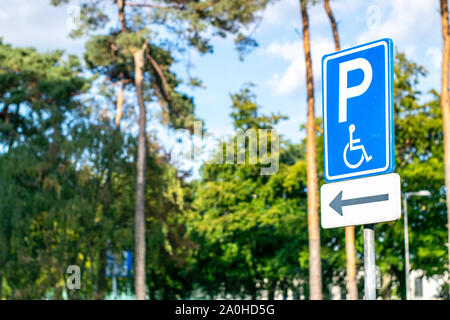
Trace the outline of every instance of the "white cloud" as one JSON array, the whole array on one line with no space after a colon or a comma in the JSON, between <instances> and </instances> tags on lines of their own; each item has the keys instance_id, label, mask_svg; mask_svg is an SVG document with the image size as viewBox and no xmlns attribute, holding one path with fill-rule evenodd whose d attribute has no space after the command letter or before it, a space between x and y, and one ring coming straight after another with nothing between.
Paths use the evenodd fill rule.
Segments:
<instances>
[{"instance_id":1,"label":"white cloud","mask_svg":"<svg viewBox=\"0 0 450 320\"><path fill-rule=\"evenodd\" d=\"M306 70L302 42L300 41L280 43L276 42L270 44L266 49L266 53L273 56L282 58L285 61L290 63L282 75L275 73L269 81L269 85L274 89L274 95L286 95L306 89ZM320 87L321 83L321 60L323 55L334 51L333 43L329 40L320 38L312 42L311 49L314 81L316 89Z\"/></svg>"},{"instance_id":2,"label":"white cloud","mask_svg":"<svg viewBox=\"0 0 450 320\"><path fill-rule=\"evenodd\" d=\"M299 16L299 0L285 0L283 1L278 1L274 3L268 5L264 13L264 24L271 25L280 23L286 21L286 16L291 16L294 11Z\"/></svg>"},{"instance_id":3,"label":"white cloud","mask_svg":"<svg viewBox=\"0 0 450 320\"><path fill-rule=\"evenodd\" d=\"M0 11L0 20L5 21L8 19L8 16L5 11L1 10Z\"/></svg>"},{"instance_id":4,"label":"white cloud","mask_svg":"<svg viewBox=\"0 0 450 320\"><path fill-rule=\"evenodd\" d=\"M423 52L428 43L432 41L436 41L436 36L440 37L440 22L438 8L438 2L425 1L421 0L397 0L390 2L390 6L374 6L366 11L367 22L366 24L368 28L358 36L358 43L363 43L369 41L376 40L383 37L388 37L392 39L395 45L412 58L415 59ZM373 9L378 8L378 10Z\"/></svg>"},{"instance_id":5,"label":"white cloud","mask_svg":"<svg viewBox=\"0 0 450 320\"><path fill-rule=\"evenodd\" d=\"M27 47L31 46L35 47L39 50L45 50L64 49L71 53L81 54L84 48L84 43L85 39L69 39L70 27L74 12L71 12L74 6L66 5L55 7L51 5L49 0L15 0L13 1L0 1L0 28L4 42L17 46Z\"/></svg>"},{"instance_id":6,"label":"white cloud","mask_svg":"<svg viewBox=\"0 0 450 320\"><path fill-rule=\"evenodd\" d=\"M279 0L267 6L265 10L263 20L261 25L258 29L258 34L262 35L268 32L275 32L279 31L281 36L284 37L289 33L293 33L295 30L300 31L302 21L301 17L300 4L300 0ZM320 1L316 3L308 5L308 12L310 27L312 32L316 32L313 30L321 29L325 24L328 29L329 25L329 20L323 7L323 3ZM352 1L361 1L359 0L349 0ZM334 7L334 1L332 5Z\"/></svg>"},{"instance_id":7,"label":"white cloud","mask_svg":"<svg viewBox=\"0 0 450 320\"><path fill-rule=\"evenodd\" d=\"M304 77L305 73L305 68L304 64L298 56L290 64L282 76L278 74L274 74L268 84L273 87L275 95L281 95L288 94L292 93L301 88L304 83L305 79Z\"/></svg>"},{"instance_id":8,"label":"white cloud","mask_svg":"<svg viewBox=\"0 0 450 320\"><path fill-rule=\"evenodd\" d=\"M442 52L440 48L436 47L429 47L426 52L426 54L429 58L430 57L433 67L437 68L438 70L441 66L442 58Z\"/></svg>"},{"instance_id":9,"label":"white cloud","mask_svg":"<svg viewBox=\"0 0 450 320\"><path fill-rule=\"evenodd\" d=\"M301 49L301 44L298 40L298 42L286 42L282 43L274 42L269 45L265 51L270 55L283 57L282 58L286 61L291 61L295 59L298 55Z\"/></svg>"},{"instance_id":10,"label":"white cloud","mask_svg":"<svg viewBox=\"0 0 450 320\"><path fill-rule=\"evenodd\" d=\"M338 0L334 1L330 1L330 5L331 9L335 16L335 17L339 23L339 21L341 19L337 18L344 12L349 13L358 12L360 11L362 7L370 5L371 3L364 2L360 0Z\"/></svg>"}]
</instances>

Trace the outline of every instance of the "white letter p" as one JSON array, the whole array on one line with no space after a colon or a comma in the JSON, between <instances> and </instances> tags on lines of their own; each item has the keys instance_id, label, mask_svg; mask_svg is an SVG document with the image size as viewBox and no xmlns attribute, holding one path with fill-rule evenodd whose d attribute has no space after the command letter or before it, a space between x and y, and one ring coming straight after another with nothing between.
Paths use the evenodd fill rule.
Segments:
<instances>
[{"instance_id":1,"label":"white letter p","mask_svg":"<svg viewBox=\"0 0 450 320\"><path fill-rule=\"evenodd\" d=\"M362 95L369 87L371 83L372 79L372 69L370 63L366 59L362 58L359 58L348 61L339 64L339 104L338 108L339 114L339 123L347 121L347 100L350 98ZM348 88L347 77L348 72L352 71L357 69L361 69L364 74L363 81L359 85Z\"/></svg>"}]
</instances>

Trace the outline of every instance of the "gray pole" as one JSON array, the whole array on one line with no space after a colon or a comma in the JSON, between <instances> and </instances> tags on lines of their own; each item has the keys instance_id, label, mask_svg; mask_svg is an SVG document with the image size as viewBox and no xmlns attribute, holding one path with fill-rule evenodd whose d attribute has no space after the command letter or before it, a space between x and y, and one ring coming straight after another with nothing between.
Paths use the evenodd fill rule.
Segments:
<instances>
[{"instance_id":1,"label":"gray pole","mask_svg":"<svg viewBox=\"0 0 450 320\"><path fill-rule=\"evenodd\" d=\"M112 281L113 296L113 300L117 300L117 283L116 276L117 275L113 274Z\"/></svg>"},{"instance_id":2,"label":"gray pole","mask_svg":"<svg viewBox=\"0 0 450 320\"><path fill-rule=\"evenodd\" d=\"M408 221L407 202L408 194L405 194L403 199L404 215L404 232L405 254L405 274L406 296L406 300L409 300L410 296L410 283L409 279L410 271L409 250L409 240L408 225Z\"/></svg>"},{"instance_id":3,"label":"gray pole","mask_svg":"<svg viewBox=\"0 0 450 320\"><path fill-rule=\"evenodd\" d=\"M376 300L376 280L375 247L375 240L374 227L373 223L368 225L364 225L364 269L365 291L365 300Z\"/></svg>"},{"instance_id":4,"label":"gray pole","mask_svg":"<svg viewBox=\"0 0 450 320\"><path fill-rule=\"evenodd\" d=\"M116 300L117 298L117 281L116 276L118 272L118 268L117 265L116 260L115 258L114 262L112 270L113 270L112 275L112 286L113 296L113 300Z\"/></svg>"}]
</instances>

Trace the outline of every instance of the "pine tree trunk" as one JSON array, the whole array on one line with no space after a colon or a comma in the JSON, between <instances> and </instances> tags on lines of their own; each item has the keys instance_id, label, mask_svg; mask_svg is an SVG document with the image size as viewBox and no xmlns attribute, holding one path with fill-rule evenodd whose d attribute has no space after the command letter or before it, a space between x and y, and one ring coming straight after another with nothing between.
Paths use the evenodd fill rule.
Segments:
<instances>
[{"instance_id":1,"label":"pine tree trunk","mask_svg":"<svg viewBox=\"0 0 450 320\"><path fill-rule=\"evenodd\" d=\"M355 230L354 226L345 227L346 258L347 266L347 294L348 292L347 300L358 300L358 291L356 277L356 266L355 243Z\"/></svg>"},{"instance_id":2,"label":"pine tree trunk","mask_svg":"<svg viewBox=\"0 0 450 320\"><path fill-rule=\"evenodd\" d=\"M350 300L358 300L358 292L356 280L356 266L355 243L354 226L350 226L345 228L345 236L347 268L347 290L348 294L347 299ZM335 19L329 4L329 0L324 0L324 5L325 9L330 21L332 28L333 37L336 51L340 51L340 45L339 36Z\"/></svg>"},{"instance_id":3,"label":"pine tree trunk","mask_svg":"<svg viewBox=\"0 0 450 320\"><path fill-rule=\"evenodd\" d=\"M339 37L337 29L337 25L329 4L329 0L324 0L324 5L325 9L330 21L332 28L333 35L335 47L336 51L340 51L340 46Z\"/></svg>"},{"instance_id":4,"label":"pine tree trunk","mask_svg":"<svg viewBox=\"0 0 450 320\"><path fill-rule=\"evenodd\" d=\"M143 96L144 53L146 48L137 49L133 54L135 66L135 84L139 109L139 127L138 148L137 171L136 189L135 210L135 292L137 300L144 300L146 296L145 265L146 244L145 243L145 180L146 158L146 111Z\"/></svg>"},{"instance_id":5,"label":"pine tree trunk","mask_svg":"<svg viewBox=\"0 0 450 320\"><path fill-rule=\"evenodd\" d=\"M115 124L117 129L121 128L120 127L120 123L123 113L124 93L124 86L126 86L122 83L121 82L117 98L116 105L116 109Z\"/></svg>"},{"instance_id":6,"label":"pine tree trunk","mask_svg":"<svg viewBox=\"0 0 450 320\"><path fill-rule=\"evenodd\" d=\"M123 73L121 76L121 81L119 90L116 103L116 112L115 121L116 129L120 130L120 123L123 113L123 107L124 97L123 97L125 85L123 77ZM125 11L126 0L117 0L118 12L120 22L121 26L121 32L128 32L129 30L126 24Z\"/></svg>"},{"instance_id":7,"label":"pine tree trunk","mask_svg":"<svg viewBox=\"0 0 450 320\"><path fill-rule=\"evenodd\" d=\"M305 0L300 0L301 13L303 29L303 41L306 67L307 93L307 123L306 150L307 172L307 198L309 245L309 271L310 299L317 300L322 300L322 295L321 259L320 254L320 232L318 210L318 187L316 157L315 115L314 108L314 90L311 55L310 48L309 25L307 10Z\"/></svg>"},{"instance_id":8,"label":"pine tree trunk","mask_svg":"<svg viewBox=\"0 0 450 320\"><path fill-rule=\"evenodd\" d=\"M440 0L441 18L443 41L442 66L441 75L441 105L443 122L444 142L444 156L445 176L446 198L448 221L447 225L448 229L448 238L447 242L449 265L450 270L450 116L449 93L449 71L450 49L450 40L448 14L448 4L447 0Z\"/></svg>"},{"instance_id":9,"label":"pine tree trunk","mask_svg":"<svg viewBox=\"0 0 450 320\"><path fill-rule=\"evenodd\" d=\"M128 31L125 18L125 1L127 0L117 0L117 3L119 11L119 19L121 24L121 28L123 32Z\"/></svg>"}]
</instances>

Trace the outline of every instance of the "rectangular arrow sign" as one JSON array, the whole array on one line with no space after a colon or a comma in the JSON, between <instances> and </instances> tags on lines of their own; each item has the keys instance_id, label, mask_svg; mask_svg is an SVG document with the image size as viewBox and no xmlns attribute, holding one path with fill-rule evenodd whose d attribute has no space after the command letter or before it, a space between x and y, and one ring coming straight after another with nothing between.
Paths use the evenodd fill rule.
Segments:
<instances>
[{"instance_id":1,"label":"rectangular arrow sign","mask_svg":"<svg viewBox=\"0 0 450 320\"><path fill-rule=\"evenodd\" d=\"M330 228L377 223L382 222L398 220L401 216L401 193L400 178L398 174L393 173L370 177L325 184L321 188L321 222L322 228Z\"/></svg>"}]
</instances>

